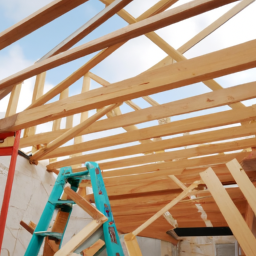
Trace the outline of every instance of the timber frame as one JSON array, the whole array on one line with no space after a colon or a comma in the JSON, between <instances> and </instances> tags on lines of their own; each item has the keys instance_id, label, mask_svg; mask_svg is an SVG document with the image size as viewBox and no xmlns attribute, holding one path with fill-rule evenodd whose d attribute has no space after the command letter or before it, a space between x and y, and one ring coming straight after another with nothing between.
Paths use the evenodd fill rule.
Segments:
<instances>
[{"instance_id":1,"label":"timber frame","mask_svg":"<svg viewBox=\"0 0 256 256\"><path fill-rule=\"evenodd\" d=\"M88 161L97 161L101 168L117 226L120 233L128 234L125 241L134 251L134 255L141 255L134 239L137 234L178 244L176 240L165 232L176 227L210 227L228 226L232 229L236 222L227 218L228 211L224 209L227 202L233 207L241 220L248 215L250 208L256 215L256 201L252 193L255 189L256 167L240 169L244 161L256 146L256 105L245 106L242 101L256 98L256 81L225 88L213 79L256 67L256 39L237 45L188 60L184 54L244 9L249 7L255 0L196 0L171 8L179 0L161 0L136 19L123 8L133 0L100 0L107 7L31 66L0 81L0 100L10 95L5 117L0 120L0 132L13 132L23 130L19 148L31 147L30 164L37 164L40 160L50 159L45 171L57 173L60 167L72 166L74 171L86 170L84 163ZM112 83L95 74L91 70L127 42L143 34L168 55L166 58L142 73L128 79ZM88 0L54 0L54 1L0 34L0 50L87 1ZM235 6L176 50L153 31L234 2ZM99 52L78 69L46 93L43 93L47 71L51 69L95 52ZM200 81L212 91L207 93L163 104L156 102L151 95L194 84ZM116 14L128 23L126 27L76 47L71 47ZM23 81L34 76L36 77L31 105L22 112L16 113ZM172 121L172 117L209 109L228 105L230 110L192 117L177 121ZM117 128L122 128L126 132L87 141L82 137L85 135L107 131ZM252 235L246 242L232 230L247 255L256 255L252 245L255 240ZM83 79L81 94L69 97L69 87L81 78ZM52 121L52 131L41 133L36 132L37 125ZM14 138L9 137L0 144L0 148L13 146ZM222 200L216 193L214 186L209 181L211 177L224 194ZM132 100L141 98L151 106L143 109ZM151 121L158 121L158 125L140 128L136 126ZM123 114L120 107L126 103L133 111ZM90 90L91 79L102 86L102 88ZM80 114L80 124L73 126L74 114ZM206 217L202 218L197 205L201 204ZM239 187L230 188L225 190L223 186L237 183ZM242 228L249 232L246 221L239 222ZM61 128L61 118L66 118L65 128ZM59 94L59 100L46 103ZM90 110L96 110L96 114L89 117ZM72 144L63 145L72 139ZM135 143L132 145L122 145L126 143ZM84 195L89 201L89 195Z\"/></svg>"}]
</instances>

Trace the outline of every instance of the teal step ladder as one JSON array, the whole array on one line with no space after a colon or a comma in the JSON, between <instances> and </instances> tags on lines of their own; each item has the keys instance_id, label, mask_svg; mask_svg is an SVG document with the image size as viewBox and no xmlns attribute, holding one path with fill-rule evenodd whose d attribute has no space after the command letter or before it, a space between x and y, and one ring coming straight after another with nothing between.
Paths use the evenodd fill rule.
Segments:
<instances>
[{"instance_id":1,"label":"teal step ladder","mask_svg":"<svg viewBox=\"0 0 256 256\"><path fill-rule=\"evenodd\" d=\"M25 253L25 256L37 256L44 240L45 237L48 243L49 239L54 240L54 245L58 245L57 250L61 247L65 231L71 214L74 201L70 200L62 200L60 199L63 193L64 188L67 182L71 185L71 189L76 192L82 180L91 180L95 200L96 208L109 219L103 224L102 228L99 229L73 252L79 254L85 249L91 246L101 238L105 242L105 246L95 254L96 256L101 254L103 250L106 250L108 256L124 256L122 248L116 227L112 213L108 196L105 187L100 168L97 163L91 162L86 163L87 170L82 172L73 173L71 167L67 167L61 168L47 203L39 221L33 234L30 242ZM62 226L61 232L51 232L47 231L54 213L55 209L59 209L59 213L65 216L66 221ZM45 241L44 255L54 255L53 251L48 251L47 244Z\"/></svg>"}]
</instances>

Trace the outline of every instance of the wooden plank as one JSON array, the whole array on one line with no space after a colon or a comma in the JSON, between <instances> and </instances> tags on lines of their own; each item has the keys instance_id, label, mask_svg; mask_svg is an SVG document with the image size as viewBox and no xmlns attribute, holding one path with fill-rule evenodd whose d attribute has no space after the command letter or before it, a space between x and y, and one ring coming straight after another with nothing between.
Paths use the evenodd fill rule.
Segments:
<instances>
[{"instance_id":1,"label":"wooden plank","mask_svg":"<svg viewBox=\"0 0 256 256\"><path fill-rule=\"evenodd\" d=\"M8 104L7 109L5 115L5 117L7 117L15 114L17 111L18 102L20 94L22 83L18 83L20 84L15 85L12 90Z\"/></svg>"},{"instance_id":2,"label":"wooden plank","mask_svg":"<svg viewBox=\"0 0 256 256\"><path fill-rule=\"evenodd\" d=\"M53 88L46 93L35 102L26 109L30 109L44 104L67 88L82 77L83 76L91 69L94 67L103 60L110 55L124 43L120 43L122 44L117 44L108 48L103 50L97 54L91 59L81 67Z\"/></svg>"},{"instance_id":3,"label":"wooden plank","mask_svg":"<svg viewBox=\"0 0 256 256\"><path fill-rule=\"evenodd\" d=\"M98 27L124 7L132 1L133 0L115 0L108 6L83 25L73 33L65 39L44 56L40 59L40 61L48 58L61 52L63 52L69 49L86 36Z\"/></svg>"},{"instance_id":4,"label":"wooden plank","mask_svg":"<svg viewBox=\"0 0 256 256\"><path fill-rule=\"evenodd\" d=\"M184 113L185 106L191 106L187 111L195 111L200 109L198 108L193 108L192 105L195 102L199 102L201 107L206 108L203 104L208 99L214 100L211 102L217 102L223 95L229 95L238 100L237 95L242 95L246 90L242 90L242 85L240 90L238 90L236 94L231 90L226 94L226 89L221 90L204 95L204 100L196 96L196 98L189 98L182 105L179 101L173 102L180 106L176 109L170 104L164 104L157 108L149 108L115 117L111 120L105 120L99 121L92 125L94 128L90 132L118 127L124 125L130 124L134 120L137 122L149 121L147 117L151 114L152 119L156 119L168 115L168 112L173 115L181 114L179 109L183 109ZM191 144L199 144L212 141L250 135L254 134L249 131L250 129L247 125L243 128L239 127L231 128L222 130L224 137L221 136L221 131L218 131L211 133L204 133L196 138L195 135L189 136L188 139L195 138L195 140L191 141L184 145L184 138L175 139L172 141L174 144L174 148ZM90 143L80 144L76 147L65 147L65 150L70 149L71 152L76 152L89 150L112 145L121 144L122 141L118 142L121 136L117 135L117 137L112 137L112 139L102 139L94 140L94 143ZM61 134L68 130L64 129L57 132L49 132L32 136L28 138L21 138L20 143L20 148L38 144L48 143ZM160 147L155 150L161 150L169 147L163 144L169 140L167 140L157 143ZM8 146L6 143L1 143L0 147ZM210 137L212 133L214 138L216 132L216 139ZM247 91L253 95L252 90ZM80 135L88 133L87 130ZM234 89L237 87L227 88L229 89ZM209 134L209 138L204 137ZM150 150L155 151L150 148L147 149ZM215 97L211 94L216 94ZM156 143L151 143L151 146ZM61 156L63 154L59 152Z\"/></svg>"},{"instance_id":5,"label":"wooden plank","mask_svg":"<svg viewBox=\"0 0 256 256\"><path fill-rule=\"evenodd\" d=\"M246 255L250 255L251 256L256 255L256 250L255 243L256 245L256 240L246 223L242 216L233 202L225 189L214 172L212 168L208 168L206 171L201 173L200 176L207 186L219 208L224 217L233 233L236 238L244 251L245 251Z\"/></svg>"},{"instance_id":6,"label":"wooden plank","mask_svg":"<svg viewBox=\"0 0 256 256\"><path fill-rule=\"evenodd\" d=\"M151 224L162 215L171 208L175 205L181 200L187 196L188 194L189 193L200 184L201 184L201 181L196 181L192 184L185 190L173 200L159 211L134 231L132 233L133 236L136 236L147 227Z\"/></svg>"},{"instance_id":7,"label":"wooden plank","mask_svg":"<svg viewBox=\"0 0 256 256\"><path fill-rule=\"evenodd\" d=\"M114 108L120 105L121 104L114 104L107 107L106 107L99 112L89 118L83 122L69 130L48 144L43 148L39 150L29 158L31 163L36 163L38 159L46 155L53 150L76 136L84 129L89 126L97 120L103 116Z\"/></svg>"},{"instance_id":8,"label":"wooden plank","mask_svg":"<svg viewBox=\"0 0 256 256\"><path fill-rule=\"evenodd\" d=\"M73 9L87 1L88 0L75 0L71 1L67 0L55 0L50 3L19 22L4 31L0 33L0 50L20 39L55 19L67 12Z\"/></svg>"},{"instance_id":9,"label":"wooden plank","mask_svg":"<svg viewBox=\"0 0 256 256\"><path fill-rule=\"evenodd\" d=\"M84 250L83 251L83 255L86 256L92 256L96 254L105 244L105 242L103 240L99 239L98 241L93 244L93 245L88 248Z\"/></svg>"},{"instance_id":10,"label":"wooden plank","mask_svg":"<svg viewBox=\"0 0 256 256\"><path fill-rule=\"evenodd\" d=\"M185 190L187 187L174 175L169 175L170 178L183 190Z\"/></svg>"},{"instance_id":11,"label":"wooden plank","mask_svg":"<svg viewBox=\"0 0 256 256\"><path fill-rule=\"evenodd\" d=\"M20 223L21 226L26 229L29 233L33 235L34 231L34 229L28 225L28 224L21 220Z\"/></svg>"},{"instance_id":12,"label":"wooden plank","mask_svg":"<svg viewBox=\"0 0 256 256\"><path fill-rule=\"evenodd\" d=\"M255 187L239 163L236 159L233 159L233 160L225 164L234 178L237 184L246 198L254 213L255 215L256 213L256 200L255 196L256 192L256 188Z\"/></svg>"},{"instance_id":13,"label":"wooden plank","mask_svg":"<svg viewBox=\"0 0 256 256\"><path fill-rule=\"evenodd\" d=\"M179 0L159 0L155 5L150 8L136 19L139 21L140 21L147 18L162 12L169 8L170 7Z\"/></svg>"},{"instance_id":14,"label":"wooden plank","mask_svg":"<svg viewBox=\"0 0 256 256\"><path fill-rule=\"evenodd\" d=\"M112 158L122 156L132 155L140 153L144 153L157 151L185 146L207 143L228 139L233 139L241 137L246 136L254 135L256 126L256 124L249 124L245 126L240 126L229 128L220 129L215 131L204 132L190 135L186 138L180 137L162 140L160 141L154 141L147 145L137 145L128 147L120 148L118 152L118 150L111 150L105 151L97 154L97 158L102 160L108 158ZM97 145L92 145L85 142L77 145L77 148L70 146L65 147L57 149L50 154L56 156L63 156L69 152L73 152L86 151L101 148L103 144L114 143L118 143L118 141L113 143L109 140L103 140L100 139L92 141ZM111 137L113 140L119 137Z\"/></svg>"},{"instance_id":15,"label":"wooden plank","mask_svg":"<svg viewBox=\"0 0 256 256\"><path fill-rule=\"evenodd\" d=\"M159 126L146 128L135 131L128 132L125 134L116 135L105 138L107 140L116 139L116 144L120 144L138 140L153 138L163 136L169 135L176 134L180 132L184 132L198 130L203 129L240 122L242 120L234 120L240 116L243 121L253 119L255 115L254 113L253 107L249 107L244 109L248 111L246 113L243 109L239 110L231 110L224 112L209 115L205 116L196 117L186 120L182 120ZM121 155L123 157L124 151L113 150L104 152L106 156L100 159L112 158ZM104 154L100 153L96 153L93 155L89 156L95 158ZM128 150L132 148L128 148L125 154L136 154ZM82 160L78 157L73 159L74 162L78 162ZM64 155L65 153L64 149L61 154ZM244 116L239 114L244 113Z\"/></svg>"},{"instance_id":16,"label":"wooden plank","mask_svg":"<svg viewBox=\"0 0 256 256\"><path fill-rule=\"evenodd\" d=\"M129 256L142 256L142 254L138 243L136 237L134 237L131 239L130 240L130 236L134 236L132 234L128 234L124 236L124 240L126 245L126 247L128 251Z\"/></svg>"},{"instance_id":17,"label":"wooden plank","mask_svg":"<svg viewBox=\"0 0 256 256\"><path fill-rule=\"evenodd\" d=\"M185 168L192 167L204 166L217 164L221 164L231 160L233 156L239 157L239 159L243 158L246 154L246 152L241 152L243 153L235 153L231 154L217 155L206 157L197 158L186 160L169 162L152 164L137 166L138 167L133 167L121 169L116 169L112 171L105 172L103 173L103 177L110 177L126 175L139 174L151 172L155 172L155 174L162 175L172 175L181 174L181 170L184 170Z\"/></svg>"},{"instance_id":18,"label":"wooden plank","mask_svg":"<svg viewBox=\"0 0 256 256\"><path fill-rule=\"evenodd\" d=\"M244 0L242 1L241 1L236 5L220 17L215 21L208 26L195 36L183 45L178 49L179 52L184 53L186 52L194 46L201 41L206 37L224 24L252 3L255 1L253 0Z\"/></svg>"},{"instance_id":19,"label":"wooden plank","mask_svg":"<svg viewBox=\"0 0 256 256\"><path fill-rule=\"evenodd\" d=\"M237 14L254 1L250 0L243 0L220 17L215 21L208 26L199 33L192 38L178 49L179 52L183 54L194 46L202 40L212 33L221 26L226 23L226 22ZM161 61L150 68L150 70L164 66L169 64L172 63L172 59L169 55Z\"/></svg>"},{"instance_id":20,"label":"wooden plank","mask_svg":"<svg viewBox=\"0 0 256 256\"><path fill-rule=\"evenodd\" d=\"M33 65L7 78L0 81L0 89L13 85L40 73L89 54L103 49L112 45L123 42L149 32L180 21L219 7L238 0L225 0L221 1L215 0L194 0L196 1L182 5L149 18L145 21L141 21L135 24L130 25L124 28L92 41L81 46L76 47L63 53L56 55Z\"/></svg>"},{"instance_id":21,"label":"wooden plank","mask_svg":"<svg viewBox=\"0 0 256 256\"><path fill-rule=\"evenodd\" d=\"M174 64L161 68L156 71L142 74L143 75L110 85L110 86L93 90L89 92L74 96L67 99L56 102L25 111L13 117L12 122L4 119L0 122L1 129L3 122L9 124L3 127L9 130L23 128L34 123L40 123L50 121L62 117L92 109L102 107L118 100L125 100L182 86L200 81L217 76L239 71L256 66L256 54L253 53L256 52L255 40L246 43L219 51ZM9 128L11 123L13 127ZM222 62L218 61L222 58Z\"/></svg>"},{"instance_id":22,"label":"wooden plank","mask_svg":"<svg viewBox=\"0 0 256 256\"><path fill-rule=\"evenodd\" d=\"M46 76L46 72L44 72L36 76L35 86L34 86L32 98L32 103L36 101L37 99L43 95L45 80ZM36 131L36 126L32 126L34 127L30 127L24 130L24 136L22 137L27 137L33 135L35 135ZM32 150L33 153L35 151L35 147L33 147ZM36 145L38 144L35 144L32 146Z\"/></svg>"},{"instance_id":23,"label":"wooden plank","mask_svg":"<svg viewBox=\"0 0 256 256\"><path fill-rule=\"evenodd\" d=\"M107 221L108 219L105 215L100 212L96 207L92 206L90 202L89 202L71 189L72 188L66 187L64 190L67 195L80 207L85 211L94 219L98 221L103 223Z\"/></svg>"},{"instance_id":24,"label":"wooden plank","mask_svg":"<svg viewBox=\"0 0 256 256\"><path fill-rule=\"evenodd\" d=\"M92 220L91 222L78 233L75 235L63 246L61 248L58 252L55 253L55 256L67 256L71 253L73 252L87 239L98 229L99 229L102 224L102 223L95 220Z\"/></svg>"},{"instance_id":25,"label":"wooden plank","mask_svg":"<svg viewBox=\"0 0 256 256\"><path fill-rule=\"evenodd\" d=\"M0 100L4 98L6 96L12 91L13 87L13 85L9 86L7 88L1 89L0 90Z\"/></svg>"},{"instance_id":26,"label":"wooden plank","mask_svg":"<svg viewBox=\"0 0 256 256\"><path fill-rule=\"evenodd\" d=\"M190 148L168 152L158 153L159 154L141 156L133 157L126 159L119 160L113 161L109 161L101 163L100 165L103 170L133 166L143 164L152 163L162 161L172 160L207 155L218 153L222 153L246 148L255 147L256 145L256 138L247 139L222 143L211 144L207 145Z\"/></svg>"},{"instance_id":27,"label":"wooden plank","mask_svg":"<svg viewBox=\"0 0 256 256\"><path fill-rule=\"evenodd\" d=\"M156 33L155 32L151 32L146 34L146 36L154 43L158 46L171 57L178 62L181 61L186 60L186 59L180 52L176 50L172 47L165 41ZM221 85L219 85L216 81L212 80L208 80L210 81L203 81L203 83L211 89L213 90L217 90L222 89ZM126 12L124 11L121 13L120 11L119 15L131 24L135 23L138 21ZM241 103L237 103L233 105L231 105L232 108L243 107L245 106ZM244 2L241 7L240 4L238 8L238 9L246 7L245 6ZM133 18L133 22L129 22L131 18ZM221 19L220 24L224 21L222 20ZM236 11L238 10L236 9L235 9ZM234 16L233 12L232 13ZM128 19L127 17L128 15Z\"/></svg>"}]
</instances>

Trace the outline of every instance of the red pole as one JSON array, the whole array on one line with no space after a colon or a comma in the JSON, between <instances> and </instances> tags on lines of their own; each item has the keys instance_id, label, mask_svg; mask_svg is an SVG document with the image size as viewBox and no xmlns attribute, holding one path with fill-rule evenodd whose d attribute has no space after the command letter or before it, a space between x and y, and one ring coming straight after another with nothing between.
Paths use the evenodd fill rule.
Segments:
<instances>
[{"instance_id":1,"label":"red pole","mask_svg":"<svg viewBox=\"0 0 256 256\"><path fill-rule=\"evenodd\" d=\"M10 163L8 175L6 184L4 196L2 205L0 217L0 251L1 253L3 239L7 216L12 188L13 181L14 177L16 163L18 152L20 139L20 135L21 131L20 130L16 132L15 140L14 142L12 154Z\"/></svg>"}]
</instances>

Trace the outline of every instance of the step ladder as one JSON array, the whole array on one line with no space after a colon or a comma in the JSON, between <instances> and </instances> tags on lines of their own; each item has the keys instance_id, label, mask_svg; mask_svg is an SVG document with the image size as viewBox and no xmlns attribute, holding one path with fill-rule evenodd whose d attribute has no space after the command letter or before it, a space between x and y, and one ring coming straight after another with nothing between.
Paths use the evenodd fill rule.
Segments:
<instances>
[{"instance_id":1,"label":"step ladder","mask_svg":"<svg viewBox=\"0 0 256 256\"><path fill-rule=\"evenodd\" d=\"M73 173L71 167L67 167L61 168L51 194L43 212L26 251L25 256L38 255L45 237L44 256L54 256L75 255L86 255L89 251L88 255L98 255L105 249L108 256L124 256L120 241L112 213L109 201L100 169L97 163L91 162L86 163L87 170L82 172ZM67 227L72 210L72 206L76 203L95 219L78 233L72 237L70 241L61 247L65 231ZM96 208L88 201L82 197L76 192L80 184L83 180L91 181L94 195L94 200ZM47 231L56 208L58 211L55 222L51 231ZM64 191L71 200L66 200L60 199ZM66 183L70 184L71 188L65 187Z\"/></svg>"}]
</instances>

